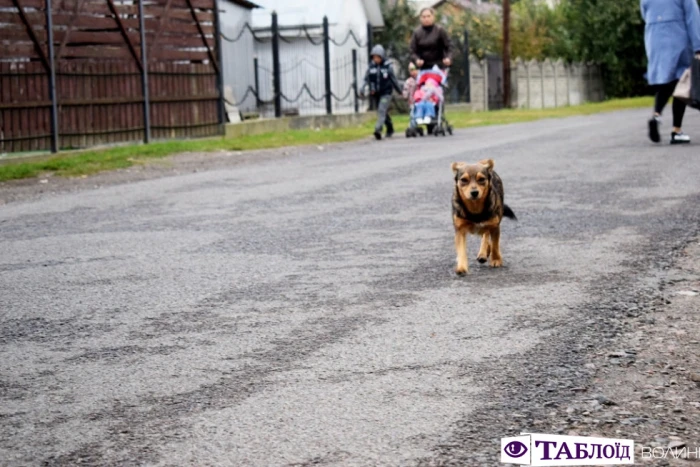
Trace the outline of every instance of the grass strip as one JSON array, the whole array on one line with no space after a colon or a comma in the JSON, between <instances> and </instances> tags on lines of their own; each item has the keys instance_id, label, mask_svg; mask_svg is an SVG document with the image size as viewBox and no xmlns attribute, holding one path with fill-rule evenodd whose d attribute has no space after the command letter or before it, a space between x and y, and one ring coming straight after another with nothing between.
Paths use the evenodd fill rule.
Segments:
<instances>
[{"instance_id":1,"label":"grass strip","mask_svg":"<svg viewBox=\"0 0 700 467\"><path fill-rule=\"evenodd\" d=\"M337 129L320 129L293 130L227 139L222 137L190 140L176 140L157 142L147 145L139 144L92 150L67 152L42 158L27 160L20 158L4 160L0 166L0 182L35 177L48 172L61 176L82 176L110 170L127 168L134 165L184 152L239 151L306 145L318 145L351 141L366 138L371 134L374 125L369 124ZM561 118L638 108L651 107L653 99L646 97L641 98L619 99L573 106L547 109L511 109L485 112L449 111L450 122L456 128L467 128L481 126L520 123L549 118ZM397 129L408 126L408 115L399 115L394 118Z\"/></svg>"}]
</instances>

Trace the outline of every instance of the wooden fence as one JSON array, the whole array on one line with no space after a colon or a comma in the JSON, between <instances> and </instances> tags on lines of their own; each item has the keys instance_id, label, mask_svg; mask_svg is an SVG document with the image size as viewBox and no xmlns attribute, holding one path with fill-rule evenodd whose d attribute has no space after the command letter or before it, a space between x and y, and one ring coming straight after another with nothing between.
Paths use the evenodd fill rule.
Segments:
<instances>
[{"instance_id":1,"label":"wooden fence","mask_svg":"<svg viewBox=\"0 0 700 467\"><path fill-rule=\"evenodd\" d=\"M89 147L100 144L142 140L207 136L223 133L224 119L217 2L213 0L0 0L0 153Z\"/></svg>"}]
</instances>

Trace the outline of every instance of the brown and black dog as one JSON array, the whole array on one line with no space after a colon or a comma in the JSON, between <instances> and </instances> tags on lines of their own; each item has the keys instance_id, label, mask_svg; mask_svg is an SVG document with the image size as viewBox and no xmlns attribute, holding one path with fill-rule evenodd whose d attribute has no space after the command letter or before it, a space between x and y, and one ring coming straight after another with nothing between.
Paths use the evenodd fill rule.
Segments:
<instances>
[{"instance_id":1,"label":"brown and black dog","mask_svg":"<svg viewBox=\"0 0 700 467\"><path fill-rule=\"evenodd\" d=\"M516 220L515 214L504 202L504 191L501 179L493 169L495 161L488 159L472 165L461 162L453 162L451 167L454 174L455 186L452 201L453 220L455 231L455 246L457 254L457 261L456 272L461 275L469 273L467 254L467 233L482 236L481 246L476 260L483 264L490 258L490 267L502 267L502 260L499 243L500 239L500 224L504 216Z\"/></svg>"}]
</instances>

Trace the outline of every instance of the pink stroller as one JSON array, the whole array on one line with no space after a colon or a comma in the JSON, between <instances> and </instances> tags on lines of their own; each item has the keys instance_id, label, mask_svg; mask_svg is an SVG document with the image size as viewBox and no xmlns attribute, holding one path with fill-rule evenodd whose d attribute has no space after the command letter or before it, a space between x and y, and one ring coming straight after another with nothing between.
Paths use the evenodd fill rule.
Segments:
<instances>
[{"instance_id":1,"label":"pink stroller","mask_svg":"<svg viewBox=\"0 0 700 467\"><path fill-rule=\"evenodd\" d=\"M417 86L414 96L414 103L411 108L409 128L406 131L406 137L410 137L423 136L424 132L421 126L425 125L428 133L436 136L449 134L452 135L453 129L447 120L444 115L444 90L447 84L447 70L443 72L436 66L432 69L423 71L418 75Z\"/></svg>"}]
</instances>

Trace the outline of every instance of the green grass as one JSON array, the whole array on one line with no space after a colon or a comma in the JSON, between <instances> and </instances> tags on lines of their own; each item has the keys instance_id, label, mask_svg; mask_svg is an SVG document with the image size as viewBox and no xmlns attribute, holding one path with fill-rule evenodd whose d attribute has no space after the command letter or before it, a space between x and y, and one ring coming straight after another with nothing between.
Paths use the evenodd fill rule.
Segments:
<instances>
[{"instance_id":1,"label":"green grass","mask_svg":"<svg viewBox=\"0 0 700 467\"><path fill-rule=\"evenodd\" d=\"M368 137L372 130L372 123L366 125L330 130L293 130L231 139L219 138L157 142L147 145L133 145L76 152L65 152L59 155L30 160L12 159L4 161L0 167L0 181L37 177L43 173L52 172L60 176L78 176L89 175L104 171L125 168L182 152L201 152L225 150L250 150L305 145L316 145L352 141ZM531 121L548 118L558 118L645 107L652 107L652 98L633 98L594 103L577 106L537 110L506 110L474 113L454 110L449 113L450 120L455 128L464 128L491 125L498 125ZM407 115L398 115L395 120L398 129L405 127L409 121Z\"/></svg>"}]
</instances>

